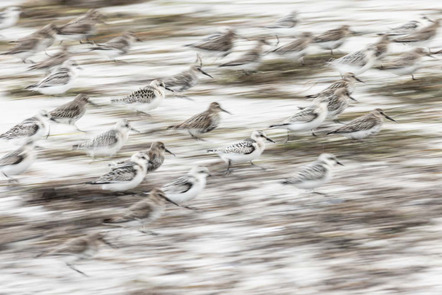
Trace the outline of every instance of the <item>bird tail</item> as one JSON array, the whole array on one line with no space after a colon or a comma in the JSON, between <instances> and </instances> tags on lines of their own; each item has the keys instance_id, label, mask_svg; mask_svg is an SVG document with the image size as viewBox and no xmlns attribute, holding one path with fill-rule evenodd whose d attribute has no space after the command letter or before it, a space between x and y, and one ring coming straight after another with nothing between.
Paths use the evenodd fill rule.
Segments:
<instances>
[{"instance_id":1,"label":"bird tail","mask_svg":"<svg viewBox=\"0 0 442 295\"><path fill-rule=\"evenodd\" d=\"M209 149L208 148L207 153L216 153L219 151L216 149Z\"/></svg>"},{"instance_id":2,"label":"bird tail","mask_svg":"<svg viewBox=\"0 0 442 295\"><path fill-rule=\"evenodd\" d=\"M84 148L84 144L76 144L72 146L72 150L80 150Z\"/></svg>"},{"instance_id":3,"label":"bird tail","mask_svg":"<svg viewBox=\"0 0 442 295\"><path fill-rule=\"evenodd\" d=\"M288 179L286 179L282 181L281 180L281 184L286 185L288 185L296 183L297 181L294 179L286 178Z\"/></svg>"},{"instance_id":4,"label":"bird tail","mask_svg":"<svg viewBox=\"0 0 442 295\"><path fill-rule=\"evenodd\" d=\"M304 96L307 98L314 98L318 97L318 94L312 94L314 95L310 95Z\"/></svg>"},{"instance_id":5,"label":"bird tail","mask_svg":"<svg viewBox=\"0 0 442 295\"><path fill-rule=\"evenodd\" d=\"M326 135L335 134L338 132L335 130L333 131L327 132Z\"/></svg>"},{"instance_id":6,"label":"bird tail","mask_svg":"<svg viewBox=\"0 0 442 295\"><path fill-rule=\"evenodd\" d=\"M289 125L288 123L284 123L282 124L278 124L270 125L269 128L278 128L283 127Z\"/></svg>"},{"instance_id":7,"label":"bird tail","mask_svg":"<svg viewBox=\"0 0 442 295\"><path fill-rule=\"evenodd\" d=\"M123 103L124 102L124 98L113 98L115 99L111 99L111 103Z\"/></svg>"}]
</instances>

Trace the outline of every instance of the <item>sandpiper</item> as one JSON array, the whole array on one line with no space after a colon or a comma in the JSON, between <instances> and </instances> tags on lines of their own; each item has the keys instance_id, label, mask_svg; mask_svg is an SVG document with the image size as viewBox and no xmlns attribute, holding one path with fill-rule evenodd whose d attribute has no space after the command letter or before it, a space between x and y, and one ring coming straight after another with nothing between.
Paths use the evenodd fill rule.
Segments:
<instances>
[{"instance_id":1,"label":"sandpiper","mask_svg":"<svg viewBox=\"0 0 442 295\"><path fill-rule=\"evenodd\" d=\"M291 42L272 51L276 54L282 57L296 61L301 60L301 62L304 66L304 56L306 55L308 46L310 45L313 39L313 35L309 32L303 32L299 38Z\"/></svg>"},{"instance_id":2,"label":"sandpiper","mask_svg":"<svg viewBox=\"0 0 442 295\"><path fill-rule=\"evenodd\" d=\"M59 246L52 250L37 255L37 257L48 256L55 256L64 257L64 260L67 266L73 270L85 276L87 276L85 273L77 269L77 268L72 264L82 260L91 259L98 251L100 242L114 248L114 246L104 239L104 233L94 233L84 236L71 239Z\"/></svg>"},{"instance_id":3,"label":"sandpiper","mask_svg":"<svg viewBox=\"0 0 442 295\"><path fill-rule=\"evenodd\" d=\"M112 99L111 102L113 103L124 104L137 111L138 112L142 112L146 114L150 111L158 107L166 96L165 89L172 91L172 90L167 88L163 81L157 80L153 80L149 85L145 87L133 92L129 95L123 98L119 99Z\"/></svg>"},{"instance_id":4,"label":"sandpiper","mask_svg":"<svg viewBox=\"0 0 442 295\"><path fill-rule=\"evenodd\" d=\"M206 184L206 178L210 175L209 171L206 167L202 167L196 166L191 169L186 175L180 177L174 181L163 186L162 190L166 195L169 200L177 204L181 205L190 201L197 197L201 191L205 188Z\"/></svg>"},{"instance_id":5,"label":"sandpiper","mask_svg":"<svg viewBox=\"0 0 442 295\"><path fill-rule=\"evenodd\" d=\"M164 143L162 142L153 142L148 150L144 151L148 155L147 170L148 172L152 172L158 169L163 163L165 159L165 154L166 152L174 156L176 155L168 149L166 147ZM126 161L115 162L110 164L111 167L115 167L127 164L130 160L124 160Z\"/></svg>"},{"instance_id":6,"label":"sandpiper","mask_svg":"<svg viewBox=\"0 0 442 295\"><path fill-rule=\"evenodd\" d=\"M112 156L117 153L128 140L129 132L131 130L136 132L140 132L133 128L130 124L128 120L124 119L117 122L113 128L100 134L89 140L81 144L75 145L72 147L75 149L86 150L88 154L94 158L97 156Z\"/></svg>"},{"instance_id":7,"label":"sandpiper","mask_svg":"<svg viewBox=\"0 0 442 295\"><path fill-rule=\"evenodd\" d=\"M315 162L312 163L300 168L299 172L295 176L288 178L281 183L284 184L289 184L301 189L311 190L312 191L317 188L328 182L332 179L333 175L332 170L336 164L344 166L333 154L323 153L318 158Z\"/></svg>"},{"instance_id":8,"label":"sandpiper","mask_svg":"<svg viewBox=\"0 0 442 295\"><path fill-rule=\"evenodd\" d=\"M169 130L170 128L177 129L183 129L188 131L188 132L194 139L201 140L200 135L211 131L218 127L221 120L221 116L220 112L231 113L221 107L219 103L215 102L212 102L207 110L203 112L192 117L180 124L168 127Z\"/></svg>"},{"instance_id":9,"label":"sandpiper","mask_svg":"<svg viewBox=\"0 0 442 295\"><path fill-rule=\"evenodd\" d=\"M252 131L251 137L239 142L230 145L222 148L208 150L209 153L216 153L221 159L227 163L227 168L225 172L228 175L231 171L231 166L235 163L239 163L250 162L250 164L255 166L253 161L259 158L265 149L266 146L265 143L267 141L274 143L274 141L268 137L266 135L263 131L259 130Z\"/></svg>"},{"instance_id":10,"label":"sandpiper","mask_svg":"<svg viewBox=\"0 0 442 295\"><path fill-rule=\"evenodd\" d=\"M48 58L37 63L29 67L29 70L41 70L39 69L49 70L62 64L70 58L71 56L66 46L63 46L61 50L52 56L48 56Z\"/></svg>"},{"instance_id":11,"label":"sandpiper","mask_svg":"<svg viewBox=\"0 0 442 295\"><path fill-rule=\"evenodd\" d=\"M198 54L197 57L196 62L187 70L172 76L166 78L162 80L168 88L173 90L175 92L183 92L187 90L196 85L199 81L198 74L203 74L211 78L214 78L202 69L203 66L201 58Z\"/></svg>"},{"instance_id":12,"label":"sandpiper","mask_svg":"<svg viewBox=\"0 0 442 295\"><path fill-rule=\"evenodd\" d=\"M147 233L146 226L151 223L160 218L164 211L167 203L173 203L178 206L177 204L167 198L165 193L161 190L156 188L150 191L148 196L144 199L134 204L127 209L123 212L113 217L107 218L102 221L106 224L122 225L130 227L139 225L141 224L140 232Z\"/></svg>"},{"instance_id":13,"label":"sandpiper","mask_svg":"<svg viewBox=\"0 0 442 295\"><path fill-rule=\"evenodd\" d=\"M114 168L109 172L103 175L96 180L88 183L95 185L101 185L102 190L108 190L117 192L121 192L129 190L134 188L138 186L144 179L146 175L147 171L147 167L148 155L143 152L138 152L131 156L131 161L130 161L124 165L121 165Z\"/></svg>"},{"instance_id":14,"label":"sandpiper","mask_svg":"<svg viewBox=\"0 0 442 295\"><path fill-rule=\"evenodd\" d=\"M415 31L407 35L399 37L393 40L395 42L403 43L412 44L416 46L425 46L429 44L437 34L437 31L439 27L441 19L438 19L434 21L433 20L431 25L425 27Z\"/></svg>"},{"instance_id":15,"label":"sandpiper","mask_svg":"<svg viewBox=\"0 0 442 295\"><path fill-rule=\"evenodd\" d=\"M44 137L49 137L49 125L48 121L50 118L49 112L42 110L37 115L27 119L16 125L10 129L6 132L0 135L0 139L16 141L23 143L27 141L27 140L31 140L35 142Z\"/></svg>"},{"instance_id":16,"label":"sandpiper","mask_svg":"<svg viewBox=\"0 0 442 295\"><path fill-rule=\"evenodd\" d=\"M86 108L86 104L91 103L89 104L96 105L90 101L88 96L82 94L78 94L73 101L69 102L58 107L50 112L50 120L51 120L57 123L72 125L79 131L83 131L76 126L76 122L85 114Z\"/></svg>"},{"instance_id":17,"label":"sandpiper","mask_svg":"<svg viewBox=\"0 0 442 295\"><path fill-rule=\"evenodd\" d=\"M331 91L333 91L331 95L320 95L319 97L315 98L314 103L319 103L325 96L328 101L327 110L328 108L327 118L332 120L336 120L339 115L344 112L349 105L349 100L358 101L350 95L347 88L343 87Z\"/></svg>"},{"instance_id":18,"label":"sandpiper","mask_svg":"<svg viewBox=\"0 0 442 295\"><path fill-rule=\"evenodd\" d=\"M66 60L59 68L55 70L46 77L36 84L31 85L25 88L26 89L32 91L36 91L42 94L49 95L53 95L62 94L69 90L73 85L73 83L78 75L78 71L81 69L75 61L71 60Z\"/></svg>"},{"instance_id":19,"label":"sandpiper","mask_svg":"<svg viewBox=\"0 0 442 295\"><path fill-rule=\"evenodd\" d=\"M360 50L346 55L331 62L330 61L330 65L337 70L342 74L347 72L351 72L357 75L362 74L373 66L376 60L377 47L373 45L363 50Z\"/></svg>"},{"instance_id":20,"label":"sandpiper","mask_svg":"<svg viewBox=\"0 0 442 295\"><path fill-rule=\"evenodd\" d=\"M335 90L339 88L346 87L350 94L353 92L356 81L363 83L363 81L356 77L354 73L348 72L350 73L345 73L342 78L334 82L326 88L320 92L316 94L305 96L308 98L315 98L319 96L325 92L331 90Z\"/></svg>"},{"instance_id":21,"label":"sandpiper","mask_svg":"<svg viewBox=\"0 0 442 295\"><path fill-rule=\"evenodd\" d=\"M390 36L407 35L417 30L421 25L420 21L412 20L400 26L395 27L390 29L390 30L385 33L381 33L381 35L387 34L386 35Z\"/></svg>"},{"instance_id":22,"label":"sandpiper","mask_svg":"<svg viewBox=\"0 0 442 295\"><path fill-rule=\"evenodd\" d=\"M345 125L327 133L327 134L340 134L347 138L359 140L378 133L381 129L383 124L383 118L396 122L395 120L389 117L382 109L378 108L373 111L367 114L357 118L345 124Z\"/></svg>"},{"instance_id":23,"label":"sandpiper","mask_svg":"<svg viewBox=\"0 0 442 295\"><path fill-rule=\"evenodd\" d=\"M22 12L21 8L19 7L9 7L4 10L5 11L0 12L0 29L5 29L14 26L18 21Z\"/></svg>"},{"instance_id":24,"label":"sandpiper","mask_svg":"<svg viewBox=\"0 0 442 295\"><path fill-rule=\"evenodd\" d=\"M33 163L35 161L36 155L34 144L33 140L28 140L23 146L18 149L7 154L0 158L0 173L4 176L10 181L15 181L11 176L20 174L27 170Z\"/></svg>"},{"instance_id":25,"label":"sandpiper","mask_svg":"<svg viewBox=\"0 0 442 295\"><path fill-rule=\"evenodd\" d=\"M335 29L329 30L313 38L313 42L319 45L321 48L330 50L332 55L333 55L333 50L338 48L343 45L347 38L352 32L349 26L348 25L344 25L340 27Z\"/></svg>"},{"instance_id":26,"label":"sandpiper","mask_svg":"<svg viewBox=\"0 0 442 295\"><path fill-rule=\"evenodd\" d=\"M62 26L56 27L57 37L61 40L68 40L81 41L88 38L88 37L96 32L96 23L103 23L102 18L104 17L97 10L91 9L84 15L77 18Z\"/></svg>"},{"instance_id":27,"label":"sandpiper","mask_svg":"<svg viewBox=\"0 0 442 295\"><path fill-rule=\"evenodd\" d=\"M266 26L266 28L279 30L277 29L291 29L295 27L298 23L299 22L298 18L298 14L297 11L293 11L288 14L282 17L270 25Z\"/></svg>"},{"instance_id":28,"label":"sandpiper","mask_svg":"<svg viewBox=\"0 0 442 295\"><path fill-rule=\"evenodd\" d=\"M407 52L403 53L399 56L393 59L387 60L383 62L380 68L381 70L385 70L399 76L406 75L411 75L412 80L416 80L414 76L414 73L421 68L421 58L426 55L431 57L430 53L425 52L424 48L417 48Z\"/></svg>"},{"instance_id":29,"label":"sandpiper","mask_svg":"<svg viewBox=\"0 0 442 295\"><path fill-rule=\"evenodd\" d=\"M270 43L264 39L260 39L253 48L242 55L236 59L233 60L220 65L218 67L226 67L238 70L242 70L246 72L251 72L256 71L260 64L261 59L263 51L263 45L269 45Z\"/></svg>"},{"instance_id":30,"label":"sandpiper","mask_svg":"<svg viewBox=\"0 0 442 295\"><path fill-rule=\"evenodd\" d=\"M196 43L185 45L204 53L210 53L218 55L220 54L224 57L231 53L234 45L234 39L238 37L238 36L233 28L228 28L223 32L219 33L209 36L201 41Z\"/></svg>"},{"instance_id":31,"label":"sandpiper","mask_svg":"<svg viewBox=\"0 0 442 295\"><path fill-rule=\"evenodd\" d=\"M387 35L383 35L380 40L372 45L373 46L376 48L375 57L379 60L381 59L387 54L389 45L391 43L390 41L390 37Z\"/></svg>"},{"instance_id":32,"label":"sandpiper","mask_svg":"<svg viewBox=\"0 0 442 295\"><path fill-rule=\"evenodd\" d=\"M310 130L314 136L314 130L322 124L327 117L328 113L328 103L329 101L327 97L323 97L321 100L317 101L312 105L306 108L301 110L285 120L282 124L274 124L268 127L270 128L287 129L287 135L286 142L290 141L290 131L306 131Z\"/></svg>"},{"instance_id":33,"label":"sandpiper","mask_svg":"<svg viewBox=\"0 0 442 295\"><path fill-rule=\"evenodd\" d=\"M54 41L54 37L55 27L53 24L50 24L37 31L27 36L16 41L16 45L12 48L6 52L5 52L0 55L12 55L17 57L21 59L25 64L28 60L28 58L41 51L45 50L52 45Z\"/></svg>"},{"instance_id":34,"label":"sandpiper","mask_svg":"<svg viewBox=\"0 0 442 295\"><path fill-rule=\"evenodd\" d=\"M100 53L104 55L110 59L114 59L119 56L127 54L135 41L141 41L133 32L129 31L118 36L104 43L100 44L96 44L90 49Z\"/></svg>"}]
</instances>

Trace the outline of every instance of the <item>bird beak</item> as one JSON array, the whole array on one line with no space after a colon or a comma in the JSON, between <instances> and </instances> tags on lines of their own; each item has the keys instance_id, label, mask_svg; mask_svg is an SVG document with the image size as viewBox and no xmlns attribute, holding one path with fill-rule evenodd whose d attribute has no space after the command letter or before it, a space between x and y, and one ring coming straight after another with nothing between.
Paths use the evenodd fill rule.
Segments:
<instances>
[{"instance_id":1,"label":"bird beak","mask_svg":"<svg viewBox=\"0 0 442 295\"><path fill-rule=\"evenodd\" d=\"M356 81L363 83L366 83L360 79L356 77L355 76Z\"/></svg>"},{"instance_id":2,"label":"bird beak","mask_svg":"<svg viewBox=\"0 0 442 295\"><path fill-rule=\"evenodd\" d=\"M140 133L142 132L132 127L130 127L130 131L131 130L135 132Z\"/></svg>"},{"instance_id":3,"label":"bird beak","mask_svg":"<svg viewBox=\"0 0 442 295\"><path fill-rule=\"evenodd\" d=\"M265 139L270 142L275 143L275 141L271 139L270 138L265 136Z\"/></svg>"},{"instance_id":4,"label":"bird beak","mask_svg":"<svg viewBox=\"0 0 442 295\"><path fill-rule=\"evenodd\" d=\"M171 92L176 92L174 90L166 86L164 86L165 89Z\"/></svg>"},{"instance_id":5,"label":"bird beak","mask_svg":"<svg viewBox=\"0 0 442 295\"><path fill-rule=\"evenodd\" d=\"M174 156L177 156L175 154L166 148L165 147L165 151L170 154Z\"/></svg>"},{"instance_id":6,"label":"bird beak","mask_svg":"<svg viewBox=\"0 0 442 295\"><path fill-rule=\"evenodd\" d=\"M343 166L345 165L340 162L336 160L336 163L339 165Z\"/></svg>"},{"instance_id":7,"label":"bird beak","mask_svg":"<svg viewBox=\"0 0 442 295\"><path fill-rule=\"evenodd\" d=\"M350 95L347 96L354 101L358 102L359 101Z\"/></svg>"},{"instance_id":8,"label":"bird beak","mask_svg":"<svg viewBox=\"0 0 442 295\"><path fill-rule=\"evenodd\" d=\"M164 195L164 199L169 202L177 206L178 207L182 207L180 205L171 200L165 196Z\"/></svg>"},{"instance_id":9,"label":"bird beak","mask_svg":"<svg viewBox=\"0 0 442 295\"><path fill-rule=\"evenodd\" d=\"M89 100L88 99L88 103L93 106L99 106L99 105Z\"/></svg>"},{"instance_id":10,"label":"bird beak","mask_svg":"<svg viewBox=\"0 0 442 295\"><path fill-rule=\"evenodd\" d=\"M213 79L213 76L212 76L203 70L201 69L199 69L200 72L205 75Z\"/></svg>"},{"instance_id":11,"label":"bird beak","mask_svg":"<svg viewBox=\"0 0 442 295\"><path fill-rule=\"evenodd\" d=\"M387 119L397 123L397 121L396 121L392 118L385 114L383 114L386 119L387 117Z\"/></svg>"},{"instance_id":12,"label":"bird beak","mask_svg":"<svg viewBox=\"0 0 442 295\"><path fill-rule=\"evenodd\" d=\"M233 114L228 111L222 108L220 108L221 111L229 114L231 115Z\"/></svg>"}]
</instances>

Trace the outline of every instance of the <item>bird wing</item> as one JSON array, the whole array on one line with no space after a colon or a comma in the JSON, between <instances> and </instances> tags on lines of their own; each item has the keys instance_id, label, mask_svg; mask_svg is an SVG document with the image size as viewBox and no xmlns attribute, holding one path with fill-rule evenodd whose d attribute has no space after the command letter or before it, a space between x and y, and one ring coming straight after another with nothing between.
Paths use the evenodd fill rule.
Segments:
<instances>
[{"instance_id":1,"label":"bird wing","mask_svg":"<svg viewBox=\"0 0 442 295\"><path fill-rule=\"evenodd\" d=\"M23 154L22 156L23 149L21 147L20 149L16 150L5 155L1 158L0 159L0 168L1 166L14 165L20 163L24 158Z\"/></svg>"},{"instance_id":2,"label":"bird wing","mask_svg":"<svg viewBox=\"0 0 442 295\"><path fill-rule=\"evenodd\" d=\"M224 34L214 34L205 39L200 42L192 44L190 46L201 49L211 51L226 51L230 50L233 46L231 39L230 39Z\"/></svg>"},{"instance_id":3,"label":"bird wing","mask_svg":"<svg viewBox=\"0 0 442 295\"><path fill-rule=\"evenodd\" d=\"M256 141L250 138L248 138L240 142L236 143L219 150L218 151L223 153L226 154L250 154L254 152L256 148L255 143L257 142Z\"/></svg>"},{"instance_id":4,"label":"bird wing","mask_svg":"<svg viewBox=\"0 0 442 295\"><path fill-rule=\"evenodd\" d=\"M353 120L341 127L336 129L334 132L337 133L350 133L360 131L369 130L371 129L378 124L378 121L374 117L367 115L359 117Z\"/></svg>"},{"instance_id":5,"label":"bird wing","mask_svg":"<svg viewBox=\"0 0 442 295\"><path fill-rule=\"evenodd\" d=\"M319 116L319 112L317 111L315 107L308 107L304 109L303 109L287 119L287 123L306 123L310 122L314 120Z\"/></svg>"},{"instance_id":6,"label":"bird wing","mask_svg":"<svg viewBox=\"0 0 442 295\"><path fill-rule=\"evenodd\" d=\"M190 118L177 126L178 129L205 129L209 128L212 122L212 121L207 111L204 112L196 115Z\"/></svg>"},{"instance_id":7,"label":"bird wing","mask_svg":"<svg viewBox=\"0 0 442 295\"><path fill-rule=\"evenodd\" d=\"M79 254L85 252L88 248L88 242L86 238L80 237L82 238L77 238L66 242L59 247L50 252L50 254L66 255L73 254Z\"/></svg>"},{"instance_id":8,"label":"bird wing","mask_svg":"<svg viewBox=\"0 0 442 295\"><path fill-rule=\"evenodd\" d=\"M191 82L193 81L193 78L189 71L184 71L182 72L177 74L169 77L163 80L166 86L170 88L189 85L188 89L192 86L193 86Z\"/></svg>"},{"instance_id":9,"label":"bird wing","mask_svg":"<svg viewBox=\"0 0 442 295\"><path fill-rule=\"evenodd\" d=\"M394 39L395 42L406 42L404 43L411 42L415 42L427 40L434 36L437 32L432 28L428 28L428 27L411 33L405 36Z\"/></svg>"},{"instance_id":10,"label":"bird wing","mask_svg":"<svg viewBox=\"0 0 442 295\"><path fill-rule=\"evenodd\" d=\"M102 49L109 50L115 49L123 51L130 45L128 41L124 37L120 36L115 38L114 38L105 43L103 47L105 47Z\"/></svg>"},{"instance_id":11,"label":"bird wing","mask_svg":"<svg viewBox=\"0 0 442 295\"><path fill-rule=\"evenodd\" d=\"M333 29L328 31L327 31L314 38L314 42L320 43L321 42L335 41L341 39L342 37L342 31L339 29Z\"/></svg>"},{"instance_id":12,"label":"bird wing","mask_svg":"<svg viewBox=\"0 0 442 295\"><path fill-rule=\"evenodd\" d=\"M117 139L118 134L117 130L113 129L112 129L98 135L88 142L87 146L99 147L102 146L110 146L116 144L118 141L118 137Z\"/></svg>"},{"instance_id":13,"label":"bird wing","mask_svg":"<svg viewBox=\"0 0 442 295\"><path fill-rule=\"evenodd\" d=\"M119 182L131 181L136 175L137 171L135 167L135 164L128 164L130 165L120 166L113 169L109 172L103 175L93 182L95 184L103 184Z\"/></svg>"},{"instance_id":14,"label":"bird wing","mask_svg":"<svg viewBox=\"0 0 442 295\"><path fill-rule=\"evenodd\" d=\"M298 182L309 181L321 179L325 176L327 172L327 168L324 166L322 162L317 161L309 165L305 166L298 172L296 178L295 176L296 182Z\"/></svg>"},{"instance_id":15,"label":"bird wing","mask_svg":"<svg viewBox=\"0 0 442 295\"><path fill-rule=\"evenodd\" d=\"M40 39L36 38L29 38L31 39L26 39L22 40L10 50L5 53L7 54L15 54L29 51L35 48L40 41Z\"/></svg>"},{"instance_id":16,"label":"bird wing","mask_svg":"<svg viewBox=\"0 0 442 295\"><path fill-rule=\"evenodd\" d=\"M190 190L194 184L196 180L193 176L186 175L180 177L174 181L163 186L162 189L166 195L169 194L181 194L186 192Z\"/></svg>"},{"instance_id":17,"label":"bird wing","mask_svg":"<svg viewBox=\"0 0 442 295\"><path fill-rule=\"evenodd\" d=\"M154 206L149 202L146 200L142 200L138 202L129 207L128 211L124 216L125 219L139 219L148 218L154 210Z\"/></svg>"},{"instance_id":18,"label":"bird wing","mask_svg":"<svg viewBox=\"0 0 442 295\"><path fill-rule=\"evenodd\" d=\"M307 43L303 39L299 39L291 42L274 50L274 52L281 54L292 52L300 51L306 48L307 47Z\"/></svg>"},{"instance_id":19,"label":"bird wing","mask_svg":"<svg viewBox=\"0 0 442 295\"><path fill-rule=\"evenodd\" d=\"M5 133L0 136L0 137L11 138L27 136L31 136L37 133L40 127L36 122L36 118L29 118L18 124L16 125L9 130Z\"/></svg>"},{"instance_id":20,"label":"bird wing","mask_svg":"<svg viewBox=\"0 0 442 295\"><path fill-rule=\"evenodd\" d=\"M220 67L229 66L238 66L250 63L257 61L260 57L260 54L253 50L254 51L250 51L244 54L238 58L229 62L225 63L220 65Z\"/></svg>"},{"instance_id":21,"label":"bird wing","mask_svg":"<svg viewBox=\"0 0 442 295\"><path fill-rule=\"evenodd\" d=\"M63 52L59 53L58 53L53 56L46 59L30 67L30 69L41 69L54 66L61 64L69 58L69 55Z\"/></svg>"},{"instance_id":22,"label":"bird wing","mask_svg":"<svg viewBox=\"0 0 442 295\"><path fill-rule=\"evenodd\" d=\"M123 99L124 102L129 104L134 103L150 103L156 96L155 91L154 93L154 88L150 86L147 86L143 88L133 92L129 95Z\"/></svg>"},{"instance_id":23,"label":"bird wing","mask_svg":"<svg viewBox=\"0 0 442 295\"><path fill-rule=\"evenodd\" d=\"M58 34L63 35L72 35L85 34L93 30L93 25L89 23L79 22L75 22L73 23L69 23L63 26L58 28Z\"/></svg>"},{"instance_id":24,"label":"bird wing","mask_svg":"<svg viewBox=\"0 0 442 295\"><path fill-rule=\"evenodd\" d=\"M80 115L82 111L82 109L79 104L73 103L68 103L56 108L56 109L50 112L51 118L57 119L58 118L74 118Z\"/></svg>"},{"instance_id":25,"label":"bird wing","mask_svg":"<svg viewBox=\"0 0 442 295\"><path fill-rule=\"evenodd\" d=\"M63 70L61 71L56 71L55 73L51 74L38 83L38 87L41 88L56 86L63 85L67 84L70 80L71 79L70 72L68 71Z\"/></svg>"},{"instance_id":26,"label":"bird wing","mask_svg":"<svg viewBox=\"0 0 442 295\"><path fill-rule=\"evenodd\" d=\"M362 67L366 65L368 61L365 52L365 50L361 50L350 54L348 54L336 60L337 63L344 64L349 64Z\"/></svg>"}]
</instances>

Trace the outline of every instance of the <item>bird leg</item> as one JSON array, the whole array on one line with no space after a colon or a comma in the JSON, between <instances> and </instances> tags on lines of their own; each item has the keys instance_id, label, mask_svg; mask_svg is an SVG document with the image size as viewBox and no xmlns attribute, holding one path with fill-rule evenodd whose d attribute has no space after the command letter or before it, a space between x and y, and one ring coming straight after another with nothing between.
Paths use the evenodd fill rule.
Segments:
<instances>
[{"instance_id":1,"label":"bird leg","mask_svg":"<svg viewBox=\"0 0 442 295\"><path fill-rule=\"evenodd\" d=\"M332 57L333 55L334 57L333 49L330 49Z\"/></svg>"},{"instance_id":2,"label":"bird leg","mask_svg":"<svg viewBox=\"0 0 442 295\"><path fill-rule=\"evenodd\" d=\"M182 206L182 208L183 208L194 211L198 211L201 209L189 206Z\"/></svg>"},{"instance_id":3,"label":"bird leg","mask_svg":"<svg viewBox=\"0 0 442 295\"><path fill-rule=\"evenodd\" d=\"M314 130L311 130L312 135L316 137L318 136L314 133Z\"/></svg>"},{"instance_id":4,"label":"bird leg","mask_svg":"<svg viewBox=\"0 0 442 295\"><path fill-rule=\"evenodd\" d=\"M287 136L285 141L284 144L289 142L290 140L290 130L287 129Z\"/></svg>"},{"instance_id":5,"label":"bird leg","mask_svg":"<svg viewBox=\"0 0 442 295\"><path fill-rule=\"evenodd\" d=\"M255 167L259 168L265 171L266 169L267 171L267 168L254 164L253 161L250 161L250 164Z\"/></svg>"},{"instance_id":6,"label":"bird leg","mask_svg":"<svg viewBox=\"0 0 442 295\"><path fill-rule=\"evenodd\" d=\"M193 139L200 141L207 141L203 139L199 137L198 137L193 134L189 132L189 133Z\"/></svg>"},{"instance_id":7,"label":"bird leg","mask_svg":"<svg viewBox=\"0 0 442 295\"><path fill-rule=\"evenodd\" d=\"M73 270L83 275L84 276L88 277L88 275L74 267L72 264L66 263L67 266Z\"/></svg>"},{"instance_id":8,"label":"bird leg","mask_svg":"<svg viewBox=\"0 0 442 295\"><path fill-rule=\"evenodd\" d=\"M232 162L230 159L228 162L228 166L225 172L223 173L226 175L232 174L231 173L231 168Z\"/></svg>"},{"instance_id":9,"label":"bird leg","mask_svg":"<svg viewBox=\"0 0 442 295\"><path fill-rule=\"evenodd\" d=\"M414 76L414 74L411 74L412 78L412 80L417 80Z\"/></svg>"}]
</instances>

